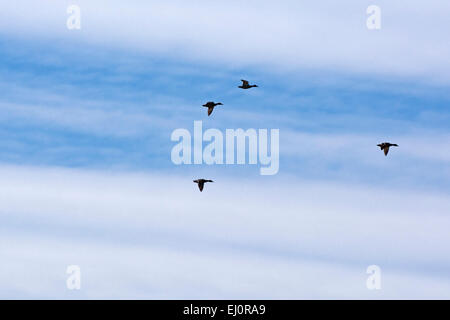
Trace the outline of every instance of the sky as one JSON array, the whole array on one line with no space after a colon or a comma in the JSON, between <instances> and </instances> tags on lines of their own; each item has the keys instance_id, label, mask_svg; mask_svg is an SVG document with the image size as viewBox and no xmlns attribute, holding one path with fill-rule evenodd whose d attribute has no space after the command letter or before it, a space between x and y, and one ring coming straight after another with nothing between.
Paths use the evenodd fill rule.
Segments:
<instances>
[{"instance_id":1,"label":"sky","mask_svg":"<svg viewBox=\"0 0 450 320\"><path fill-rule=\"evenodd\" d=\"M450 299L450 91L449 1L337 1L189 1L83 1L18 0L0 3L0 176L0 299ZM182 127L193 132L194 121L202 121L204 129L280 129L280 167L277 175L261 176L258 165L174 165L170 157L174 143L170 138L173 131ZM381 30L368 30L366 8L375 4L381 8ZM66 267L77 264L81 271L81 290L68 290ZM373 265L381 267L381 290L368 290L366 268ZM81 8L81 29L67 29L67 7L74 4ZM385 157L376 144L386 141L400 144ZM199 178L214 179L201 194L192 180ZM202 105L208 101L224 102L208 117ZM260 87L240 91L240 79L248 79Z\"/></svg>"}]
</instances>

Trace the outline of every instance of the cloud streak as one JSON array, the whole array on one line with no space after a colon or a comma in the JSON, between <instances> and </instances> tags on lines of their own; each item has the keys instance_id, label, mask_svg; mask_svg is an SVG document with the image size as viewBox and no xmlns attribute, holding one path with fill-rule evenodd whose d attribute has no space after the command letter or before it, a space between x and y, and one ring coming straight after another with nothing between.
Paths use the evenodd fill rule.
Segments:
<instances>
[{"instance_id":1,"label":"cloud streak","mask_svg":"<svg viewBox=\"0 0 450 320\"><path fill-rule=\"evenodd\" d=\"M134 273L132 284L141 282L147 297L185 297L189 289L180 284L171 289L169 275L164 270L187 260L188 267L176 276L183 283L197 281L203 284L203 297L219 298L236 294L240 297L258 296L257 278L266 276L271 265L277 265L276 287L295 276L294 266L302 266L309 272L298 277L298 282L305 277L317 279L295 290L291 287L282 294L271 294L269 289L262 295L269 298L327 297L358 297L364 287L365 268L370 264L378 264L394 278L392 285L402 282L402 277L413 277L426 288L438 279L444 284L450 285L447 271L450 266L449 253L447 248L450 203L447 196L396 190L386 190L329 183L290 183L286 181L276 181L280 186L275 193L272 188L273 183L244 180L238 184L224 177L201 194L189 177L99 172L48 168L2 167L0 171L6 182L0 183L3 244L3 268L8 268L22 259L28 259L30 269L42 262L55 270L68 260L76 264L78 259L92 266L82 248L92 243L104 248L98 259L102 261L140 261L139 252L149 251L150 256L159 257L150 274L141 269L133 262L116 266L108 263L109 272L119 272L118 278L125 282ZM249 276L248 289L240 291L239 284L217 284L210 274L217 265L212 261L217 254L223 259L237 259L239 277ZM348 277L350 288L327 277L323 280L321 272L314 271L314 265L319 265L326 270L342 270ZM87 284L89 297L106 295L102 290L105 279L96 274L92 281L99 284L100 290ZM55 241L59 243L57 252L69 248L71 259L55 259L48 246ZM48 296L56 296L62 292L53 287L63 276L42 271L51 281ZM400 288L388 290L379 297L416 297L420 293L409 295ZM159 278L160 288L154 293L147 282L153 271L157 274L164 273L164 278ZM209 272L193 274L189 272L204 262L211 267ZM250 276L256 261L263 261L263 267L256 275ZM145 296L130 283L126 290L134 296ZM32 297L36 295L42 283L33 283L29 289ZM11 282L7 281L6 292L17 289ZM119 246L114 255L107 253L112 246ZM442 298L449 297L437 290L434 294ZM33 244L22 239L42 239ZM39 256L29 255L28 251L41 252ZM287 275L281 270L293 267ZM233 274L219 268L227 277ZM360 279L358 285L350 282L356 279ZM141 270L139 276L131 270ZM152 264L147 259L145 265Z\"/></svg>"},{"instance_id":2,"label":"cloud streak","mask_svg":"<svg viewBox=\"0 0 450 320\"><path fill-rule=\"evenodd\" d=\"M201 1L187 4L181 1L161 2L148 2L130 1L125 4L119 1L77 1L82 9L82 30L77 34L65 30L65 10L68 4L64 2L43 1L39 2L21 0L18 6L4 2L0 8L3 32L46 38L62 38L92 45L101 45L142 50L171 57L179 60L217 62L233 66L265 66L271 69L296 70L308 68L334 70L346 73L352 72L382 76L391 76L403 78L414 77L419 81L434 82L449 81L448 57L450 52L450 47L442 41L446 36L444 32L450 25L444 13L448 7L447 1L435 1L431 2L411 1L406 5L380 0L378 4L382 9L382 27L380 31L372 32L366 29L366 9L371 3L322 1L318 4L304 1L288 1L281 6L271 2L245 2L229 1L225 3Z\"/></svg>"}]
</instances>

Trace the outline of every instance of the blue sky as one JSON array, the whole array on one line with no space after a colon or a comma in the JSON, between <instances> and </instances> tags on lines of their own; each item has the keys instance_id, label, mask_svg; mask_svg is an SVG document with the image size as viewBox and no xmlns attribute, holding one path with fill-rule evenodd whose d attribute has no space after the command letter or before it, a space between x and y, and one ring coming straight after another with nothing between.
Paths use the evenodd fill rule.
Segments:
<instances>
[{"instance_id":1,"label":"blue sky","mask_svg":"<svg viewBox=\"0 0 450 320\"><path fill-rule=\"evenodd\" d=\"M0 298L420 298L449 298L450 284L448 243L450 175L450 118L448 21L443 13L449 5L443 1L412 1L408 7L378 0L382 13L382 30L370 31L365 26L367 2L345 1L339 4L327 0L317 4L289 0L282 4L266 1L254 8L255 2L164 2L74 1L82 10L81 30L66 30L67 3L19 1L20 5L0 4L0 170L4 179L0 184L1 256ZM274 176L260 176L256 165L174 166L170 159L172 131L180 127L193 131L193 120L202 120L204 128L273 128L280 129L280 172ZM70 264L81 265L83 289L76 292L65 289L65 267ZM376 292L365 289L366 268L375 263L383 270L383 289ZM191 179L203 176L217 181L200 194ZM400 144L386 158L375 144L388 140ZM211 100L225 103L208 118L202 104ZM237 88L240 79L249 79L261 87L245 91ZM29 269L39 276L30 280Z\"/></svg>"}]
</instances>

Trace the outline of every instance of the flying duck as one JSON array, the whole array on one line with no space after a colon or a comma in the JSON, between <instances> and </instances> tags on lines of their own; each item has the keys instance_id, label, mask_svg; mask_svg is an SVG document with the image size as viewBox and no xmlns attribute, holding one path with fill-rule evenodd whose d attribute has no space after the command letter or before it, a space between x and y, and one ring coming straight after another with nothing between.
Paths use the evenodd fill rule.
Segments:
<instances>
[{"instance_id":1,"label":"flying duck","mask_svg":"<svg viewBox=\"0 0 450 320\"><path fill-rule=\"evenodd\" d=\"M204 184L207 182L214 182L213 180L199 179L195 180L192 181L195 183L197 183L200 191L201 193L204 187Z\"/></svg>"},{"instance_id":2,"label":"flying duck","mask_svg":"<svg viewBox=\"0 0 450 320\"><path fill-rule=\"evenodd\" d=\"M396 144L392 144L388 142L383 142L385 143L381 143L377 145L378 147L379 145L380 149L384 151L385 156L387 156L389 151L389 148L392 146L398 147L398 145Z\"/></svg>"},{"instance_id":3,"label":"flying duck","mask_svg":"<svg viewBox=\"0 0 450 320\"><path fill-rule=\"evenodd\" d=\"M220 103L215 103L211 101L203 105L203 107L207 107L208 109L208 116L210 116L214 109L214 107L218 106L219 105L223 105L223 104L219 102Z\"/></svg>"},{"instance_id":4,"label":"flying duck","mask_svg":"<svg viewBox=\"0 0 450 320\"><path fill-rule=\"evenodd\" d=\"M246 80L240 80L242 81L242 85L237 87L244 89L249 89L253 87L259 87L256 85L249 85L249 82Z\"/></svg>"}]
</instances>

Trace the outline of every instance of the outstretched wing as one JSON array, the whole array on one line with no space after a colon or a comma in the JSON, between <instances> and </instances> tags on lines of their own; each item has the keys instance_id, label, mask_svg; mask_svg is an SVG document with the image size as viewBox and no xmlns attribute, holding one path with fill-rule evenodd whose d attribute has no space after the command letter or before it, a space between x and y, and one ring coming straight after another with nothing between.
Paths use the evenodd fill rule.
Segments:
<instances>
[{"instance_id":1,"label":"outstretched wing","mask_svg":"<svg viewBox=\"0 0 450 320\"><path fill-rule=\"evenodd\" d=\"M387 156L389 151L389 146L387 146L384 148L384 152L385 156Z\"/></svg>"},{"instance_id":2,"label":"outstretched wing","mask_svg":"<svg viewBox=\"0 0 450 320\"><path fill-rule=\"evenodd\" d=\"M213 111L214 107L210 107L212 106L208 107L208 116L210 116Z\"/></svg>"},{"instance_id":3,"label":"outstretched wing","mask_svg":"<svg viewBox=\"0 0 450 320\"><path fill-rule=\"evenodd\" d=\"M246 80L241 80L243 84L243 86L248 86L249 84L250 83Z\"/></svg>"}]
</instances>

